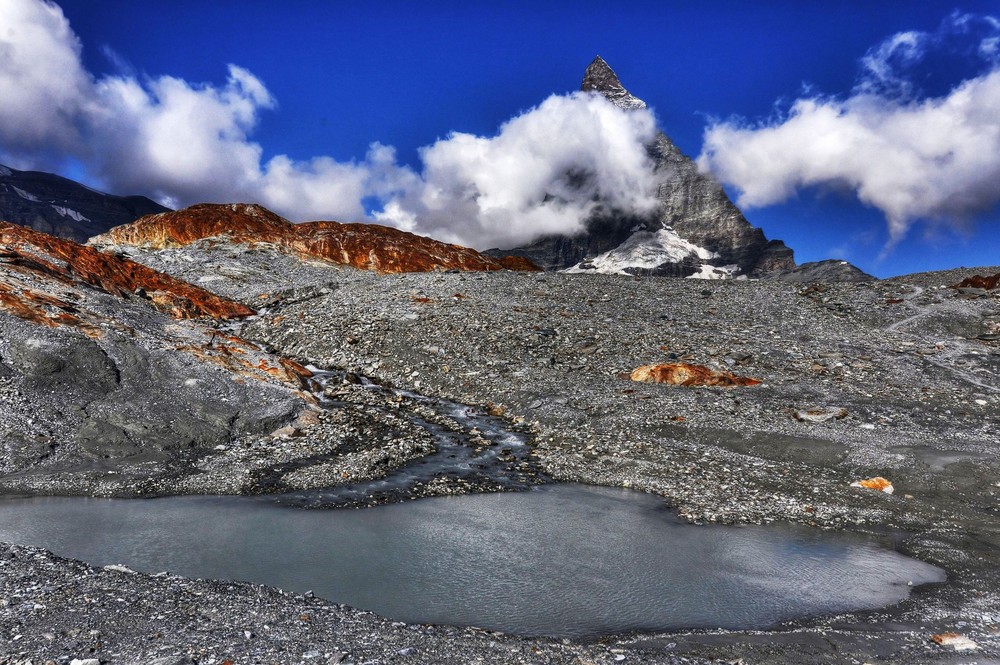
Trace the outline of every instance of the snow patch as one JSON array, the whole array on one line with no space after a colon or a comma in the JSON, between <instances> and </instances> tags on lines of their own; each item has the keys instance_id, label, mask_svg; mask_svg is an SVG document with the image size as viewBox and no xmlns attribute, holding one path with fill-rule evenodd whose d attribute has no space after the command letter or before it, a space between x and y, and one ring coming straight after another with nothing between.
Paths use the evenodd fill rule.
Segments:
<instances>
[{"instance_id":1,"label":"snow patch","mask_svg":"<svg viewBox=\"0 0 1000 665\"><path fill-rule=\"evenodd\" d=\"M10 185L13 190L22 198L29 201L34 202L40 202L40 199L39 199L30 193L23 190L15 186Z\"/></svg>"},{"instance_id":2,"label":"snow patch","mask_svg":"<svg viewBox=\"0 0 1000 665\"><path fill-rule=\"evenodd\" d=\"M70 218L78 222L91 221L81 213L75 210L60 206L52 205L51 207L62 216Z\"/></svg>"},{"instance_id":3,"label":"snow patch","mask_svg":"<svg viewBox=\"0 0 1000 665\"><path fill-rule=\"evenodd\" d=\"M735 274L739 269L738 264L733 264L722 266L715 266L707 264L703 264L697 273L688 276L689 279L733 279Z\"/></svg>"},{"instance_id":4,"label":"snow patch","mask_svg":"<svg viewBox=\"0 0 1000 665\"><path fill-rule=\"evenodd\" d=\"M13 171L10 169L2 165L0 165L0 176L4 177L13 175Z\"/></svg>"},{"instance_id":5,"label":"snow patch","mask_svg":"<svg viewBox=\"0 0 1000 665\"><path fill-rule=\"evenodd\" d=\"M629 274L626 269L653 269L665 263L678 263L693 256L704 261L719 256L682 238L669 226L653 232L643 230L635 232L619 246L588 260L579 263L563 271L569 273L584 273ZM702 266L702 273L707 268L712 266Z\"/></svg>"}]
</instances>

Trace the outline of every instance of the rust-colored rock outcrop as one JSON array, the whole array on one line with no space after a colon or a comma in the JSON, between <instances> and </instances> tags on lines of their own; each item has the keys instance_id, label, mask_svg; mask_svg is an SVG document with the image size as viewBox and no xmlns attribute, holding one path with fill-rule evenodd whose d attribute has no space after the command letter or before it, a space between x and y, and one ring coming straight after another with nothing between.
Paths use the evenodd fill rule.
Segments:
<instances>
[{"instance_id":1,"label":"rust-colored rock outcrop","mask_svg":"<svg viewBox=\"0 0 1000 665\"><path fill-rule=\"evenodd\" d=\"M26 280L13 278L17 274L46 283L57 282L67 286L86 284L120 297L138 296L147 298L159 309L177 318L211 317L217 319L230 319L253 315L253 310L241 304L215 295L205 290L135 262L63 239L5 222L0 222L0 261L6 269L0 275L3 295L0 302L4 309L24 318L48 325L58 324L56 319L73 315L71 305L31 287Z\"/></svg>"},{"instance_id":2,"label":"rust-colored rock outcrop","mask_svg":"<svg viewBox=\"0 0 1000 665\"><path fill-rule=\"evenodd\" d=\"M894 493L894 488L890 480L880 476L856 481L850 484L853 487L875 490L890 494Z\"/></svg>"},{"instance_id":3,"label":"rust-colored rock outcrop","mask_svg":"<svg viewBox=\"0 0 1000 665\"><path fill-rule=\"evenodd\" d=\"M178 351L232 372L238 381L251 379L265 383L280 384L298 393L307 401L314 401L308 390L311 371L292 360L268 353L254 344L195 322L179 324L155 315L148 317L141 314L144 309L124 306L126 301L142 299L175 319L228 319L255 314L250 308L126 259L16 225L0 222L0 311L48 328L73 328L93 339L106 339L109 331L115 331L130 339L142 339L154 348Z\"/></svg>"},{"instance_id":4,"label":"rust-colored rock outcrop","mask_svg":"<svg viewBox=\"0 0 1000 665\"><path fill-rule=\"evenodd\" d=\"M532 272L537 272L543 270L529 259L522 256L508 255L497 259L500 264L503 268L511 271Z\"/></svg>"},{"instance_id":5,"label":"rust-colored rock outcrop","mask_svg":"<svg viewBox=\"0 0 1000 665\"><path fill-rule=\"evenodd\" d=\"M146 216L130 224L115 227L106 233L91 239L90 244L101 245L135 246L158 249L183 246L202 239L217 238L235 243L259 244L267 243L305 259L319 259L383 273L420 272L439 270L486 271L505 269L527 271L541 270L529 261L519 257L506 257L498 260L469 248L442 242L389 227L370 224L323 221L294 224L261 206L252 204L200 204L178 211Z\"/></svg>"},{"instance_id":6,"label":"rust-colored rock outcrop","mask_svg":"<svg viewBox=\"0 0 1000 665\"><path fill-rule=\"evenodd\" d=\"M190 354L202 361L220 366L236 374L263 381L274 380L298 390L308 388L308 379L313 376L312 372L300 364L287 358L266 354L257 346L239 337L231 335L219 334L211 337L207 343L177 345L176 349Z\"/></svg>"},{"instance_id":7,"label":"rust-colored rock outcrop","mask_svg":"<svg viewBox=\"0 0 1000 665\"><path fill-rule=\"evenodd\" d=\"M987 290L992 290L1000 288L1000 273L990 276L983 276L977 275L964 279L959 283L952 286L952 288L979 288Z\"/></svg>"},{"instance_id":8,"label":"rust-colored rock outcrop","mask_svg":"<svg viewBox=\"0 0 1000 665\"><path fill-rule=\"evenodd\" d=\"M659 383L678 386L697 387L742 387L760 384L761 380L745 377L741 377L725 371L717 371L703 366L685 363L643 365L631 373L631 380L636 382Z\"/></svg>"}]
</instances>

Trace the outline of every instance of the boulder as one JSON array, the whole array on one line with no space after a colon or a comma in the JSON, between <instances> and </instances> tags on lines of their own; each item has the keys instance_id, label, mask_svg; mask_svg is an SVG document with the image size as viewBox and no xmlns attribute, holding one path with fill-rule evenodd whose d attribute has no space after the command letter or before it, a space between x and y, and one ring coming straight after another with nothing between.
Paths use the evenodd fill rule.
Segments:
<instances>
[{"instance_id":1,"label":"boulder","mask_svg":"<svg viewBox=\"0 0 1000 665\"><path fill-rule=\"evenodd\" d=\"M881 477L872 477L874 478L860 480L851 483L851 487L855 487L875 490L890 494L894 492L893 484L888 479Z\"/></svg>"},{"instance_id":2,"label":"boulder","mask_svg":"<svg viewBox=\"0 0 1000 665\"><path fill-rule=\"evenodd\" d=\"M745 377L741 377L729 372L713 370L703 366L686 363L673 363L641 366L633 371L630 377L632 381L691 387L723 387L727 388L752 386L760 384L761 380Z\"/></svg>"}]
</instances>

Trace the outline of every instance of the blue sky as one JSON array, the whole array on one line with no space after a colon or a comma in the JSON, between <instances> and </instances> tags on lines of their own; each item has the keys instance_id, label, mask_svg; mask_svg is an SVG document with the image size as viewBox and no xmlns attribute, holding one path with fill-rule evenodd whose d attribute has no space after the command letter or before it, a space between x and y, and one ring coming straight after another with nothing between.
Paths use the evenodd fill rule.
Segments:
<instances>
[{"instance_id":1,"label":"blue sky","mask_svg":"<svg viewBox=\"0 0 1000 665\"><path fill-rule=\"evenodd\" d=\"M316 201L300 213L359 214L338 203L358 194L369 209L390 200L370 183L376 170L393 191L431 183L420 149L448 139L452 132L493 138L501 125L554 95L576 91L587 63L601 53L631 92L650 103L659 126L691 157L705 151L707 128L720 125L737 131L782 126L796 100L818 98L840 103L859 94L859 83L872 73L861 60L898 33L938 34L950 15L1000 15L997 2L830 2L458 3L258 1L173 2L62 0L59 5L81 48L77 90L56 94L60 101L111 80L133 82L135 89L80 93L86 98L134 100L143 88L148 99L136 105L147 110L169 94L152 84L167 77L184 83L177 100L207 89L217 92L219 123L212 131L225 136L235 155L204 170L209 182L218 175L218 195L249 195L246 183L258 176L218 174L227 165L257 159L273 208L295 198ZM768 150L783 155L783 135L715 134L719 157L711 163L723 173L734 199L750 191L753 205L743 207L751 222L795 249L798 262L840 256L879 276L967 265L1000 265L1000 214L987 192L972 205L954 208L954 191L924 205L896 203L890 194L862 204L852 174L826 169L812 179L782 172L766 182L740 171L735 158ZM115 144L125 132L86 130L57 140L0 133L0 155L13 166L52 169L119 193L143 193L179 203L212 196L152 154L127 174L121 166L134 142L98 156L96 145ZM996 63L948 55L962 49L961 38L935 41L935 54L904 65L913 90L880 94L905 106L947 96L964 81L988 74ZM311 190L339 173L359 184L344 189L336 206ZM424 209L411 206L394 218L418 231L455 228L422 226L411 218ZM893 236L886 225L887 212L904 215L904 231ZM368 152L373 141L396 149L393 158ZM128 122L116 119L114 127L142 127L137 110ZM152 141L150 150L182 152L178 147ZM443 161L457 146L441 144L435 153ZM63 34L54 38L54 53L68 42ZM801 169L811 169L814 156L804 155ZM642 135L642 126L621 129ZM6 0L28 5L41 0ZM780 197L772 190L792 188Z\"/></svg>"}]
</instances>

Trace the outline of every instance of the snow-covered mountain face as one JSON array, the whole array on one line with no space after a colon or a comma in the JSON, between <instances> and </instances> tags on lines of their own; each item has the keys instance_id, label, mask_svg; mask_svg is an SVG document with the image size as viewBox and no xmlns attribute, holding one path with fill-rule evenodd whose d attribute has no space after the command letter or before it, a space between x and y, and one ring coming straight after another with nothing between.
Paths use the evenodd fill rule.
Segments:
<instances>
[{"instance_id":1,"label":"snow-covered mountain face","mask_svg":"<svg viewBox=\"0 0 1000 665\"><path fill-rule=\"evenodd\" d=\"M137 196L120 197L97 192L71 180L47 173L16 170L0 164L0 220L11 222L53 235L82 242L115 226L128 223L144 215L164 212L168 209L145 197Z\"/></svg>"},{"instance_id":2,"label":"snow-covered mountain face","mask_svg":"<svg viewBox=\"0 0 1000 665\"><path fill-rule=\"evenodd\" d=\"M582 261L564 271L570 273L597 273L630 275L647 274L667 274L675 276L715 279L731 278L738 269L737 265L717 266L710 263L719 258L717 254L683 239L672 228L664 227L655 231L637 230L616 248L599 254L593 258Z\"/></svg>"},{"instance_id":3,"label":"snow-covered mountain face","mask_svg":"<svg viewBox=\"0 0 1000 665\"><path fill-rule=\"evenodd\" d=\"M522 255L550 270L719 278L736 277L758 277L783 272L795 267L792 250L779 241L769 241L760 229L753 227L730 200L719 183L710 176L699 172L694 162L680 151L661 131L647 148L655 166L659 205L655 214L647 219L605 213L586 222L585 231L577 236L547 236L527 246L501 252ZM646 103L629 92L606 62L599 55L586 70L581 89L599 94L626 111L646 108Z\"/></svg>"}]
</instances>

